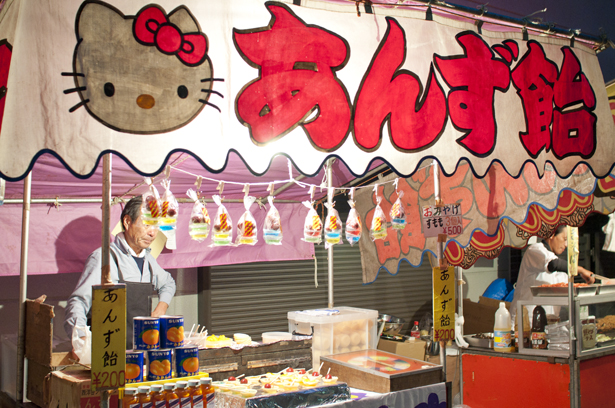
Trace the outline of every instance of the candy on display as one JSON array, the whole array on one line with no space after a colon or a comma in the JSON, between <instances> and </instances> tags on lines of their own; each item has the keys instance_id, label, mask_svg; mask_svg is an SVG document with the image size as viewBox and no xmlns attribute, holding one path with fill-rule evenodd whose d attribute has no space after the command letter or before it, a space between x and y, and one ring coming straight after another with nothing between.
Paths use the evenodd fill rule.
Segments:
<instances>
[{"instance_id":1,"label":"candy on display","mask_svg":"<svg viewBox=\"0 0 615 408\"><path fill-rule=\"evenodd\" d=\"M187 192L188 197L194 201L194 204L191 212L191 216L189 224L189 233L192 239L200 242L205 240L209 234L211 221L207 210L204 203L198 198L198 194L190 188Z\"/></svg>"},{"instance_id":2,"label":"candy on display","mask_svg":"<svg viewBox=\"0 0 615 408\"><path fill-rule=\"evenodd\" d=\"M281 245L282 237L283 239L281 220L280 215L277 209L273 203L274 197L270 195L268 198L270 208L266 216L264 225L263 230L263 237L266 243L272 245Z\"/></svg>"},{"instance_id":3,"label":"candy on display","mask_svg":"<svg viewBox=\"0 0 615 408\"><path fill-rule=\"evenodd\" d=\"M390 212L392 228L397 229L401 229L405 228L406 224L406 216L404 206L401 200L403 196L403 191L399 191L397 199L393 205Z\"/></svg>"},{"instance_id":4,"label":"candy on display","mask_svg":"<svg viewBox=\"0 0 615 408\"><path fill-rule=\"evenodd\" d=\"M375 208L370 230L370 236L373 241L380 239L385 239L387 235L387 223L384 212L380 206L381 197L377 195L376 198L377 204Z\"/></svg>"},{"instance_id":5,"label":"candy on display","mask_svg":"<svg viewBox=\"0 0 615 408\"><path fill-rule=\"evenodd\" d=\"M177 220L179 204L170 189L170 179L164 179L161 184L165 190L162 196L161 201L161 218L159 221L159 227L161 231L167 231L176 229Z\"/></svg>"},{"instance_id":6,"label":"candy on display","mask_svg":"<svg viewBox=\"0 0 615 408\"><path fill-rule=\"evenodd\" d=\"M147 225L152 225L157 226L162 213L159 193L153 185L150 178L145 178L145 182L148 184L149 188L142 196L142 205L143 223Z\"/></svg>"},{"instance_id":7,"label":"candy on display","mask_svg":"<svg viewBox=\"0 0 615 408\"><path fill-rule=\"evenodd\" d=\"M304 236L303 240L307 242L319 244L322 240L322 222L316 211L313 206L313 202L307 201L302 202L309 210L304 223Z\"/></svg>"},{"instance_id":8,"label":"candy on display","mask_svg":"<svg viewBox=\"0 0 615 408\"><path fill-rule=\"evenodd\" d=\"M346 223L346 227L345 232L346 239L350 244L352 246L359 241L362 231L362 225L360 217L355 207L355 200L349 200L350 209Z\"/></svg>"},{"instance_id":9,"label":"candy on display","mask_svg":"<svg viewBox=\"0 0 615 408\"><path fill-rule=\"evenodd\" d=\"M226 246L232 244L232 220L226 208L222 203L222 197L215 195L212 198L218 206L217 214L214 220L213 231L213 244L217 246Z\"/></svg>"},{"instance_id":10,"label":"candy on display","mask_svg":"<svg viewBox=\"0 0 615 408\"><path fill-rule=\"evenodd\" d=\"M242 216L241 216L237 225L237 236L236 243L238 244L255 245L257 242L257 235L258 231L255 220L249 209L252 205L256 199L255 197L246 195L244 198L244 206L246 210Z\"/></svg>"},{"instance_id":11,"label":"candy on display","mask_svg":"<svg viewBox=\"0 0 615 408\"><path fill-rule=\"evenodd\" d=\"M325 222L325 248L329 248L329 246L336 244L342 244L343 242L341 238L342 230L342 223L338 211L334 207L334 203L326 203L325 205L327 208L327 214Z\"/></svg>"}]
</instances>

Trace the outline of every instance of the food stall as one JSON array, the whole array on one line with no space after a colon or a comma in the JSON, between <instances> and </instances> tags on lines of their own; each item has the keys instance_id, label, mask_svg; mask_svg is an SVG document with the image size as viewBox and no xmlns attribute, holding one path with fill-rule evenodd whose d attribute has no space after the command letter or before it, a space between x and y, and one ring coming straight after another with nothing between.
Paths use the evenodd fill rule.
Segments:
<instances>
[{"instance_id":1,"label":"food stall","mask_svg":"<svg viewBox=\"0 0 615 408\"><path fill-rule=\"evenodd\" d=\"M469 162L476 175L484 176L496 160L511 174L518 174L527 161L532 161L541 176L550 162L559 174L570 176L582 160L598 177L606 176L612 167L613 122L603 120L608 108L593 47L598 40L581 34L572 50L569 38L556 30L545 42L540 38L541 28L514 26L514 41L506 35L489 35L489 18L477 28L473 13L457 14L452 22L445 8L417 2L405 8L383 6L384 15L373 13L372 4L330 2L329 7L310 6L299 2L230 1L222 3L187 1L173 9L121 0L110 2L76 1L36 4L28 0L14 0L3 9L0 24L3 73L7 73L0 140L0 174L9 181L26 178L35 160L43 153L52 153L79 178L91 175L101 155L111 152L120 156L142 176L160 173L172 153L188 152L212 172L224 172L230 154L237 153L254 174L263 175L277 155L286 155L303 175L315 175L331 157L339 157L354 176L366 173L377 158L386 161L399 175L410 176L427 160L435 157L445 174L452 175L460 162ZM522 116L532 111L512 89L511 76L517 89L531 90L532 54L543 58L549 79L557 77L551 65L564 66L571 78L560 76L553 102L558 109L580 102L584 108L567 116L557 110L556 135L536 143L517 136L524 131ZM370 239L368 231L380 233L374 241L405 233L374 224L375 216L363 212L365 223L360 242ZM21 273L27 271L27 237L30 200L27 180L24 186L24 228ZM428 41L413 48L416 58L406 58L409 39L433 31ZM467 88L476 86L481 98L468 98ZM441 261L446 237L435 245ZM414 220L403 228L419 230L421 221ZM108 206L111 196L107 185L102 206ZM103 231L108 232L109 209L105 210ZM333 186L329 175L328 195L344 186ZM474 83L479 78L491 78L489 86ZM108 165L103 173L104 184L110 184ZM566 131L578 131L571 143ZM374 14L369 19L358 20L362 14ZM434 205L441 205L437 188ZM31 21L43 22L33 30ZM44 66L31 61L45 60ZM331 266L329 284L333 285Z\"/></svg>"}]
</instances>

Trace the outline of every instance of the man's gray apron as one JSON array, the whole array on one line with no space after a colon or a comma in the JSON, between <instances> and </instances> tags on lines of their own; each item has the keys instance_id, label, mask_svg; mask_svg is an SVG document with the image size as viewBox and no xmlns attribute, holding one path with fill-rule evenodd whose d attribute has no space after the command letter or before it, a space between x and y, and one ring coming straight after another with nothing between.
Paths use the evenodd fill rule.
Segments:
<instances>
[{"instance_id":1,"label":"man's gray apron","mask_svg":"<svg viewBox=\"0 0 615 408\"><path fill-rule=\"evenodd\" d=\"M112 249L111 253L118 268L119 283L122 283L126 285L126 349L133 349L133 318L142 316L147 317L151 316L151 297L158 294L154 290L154 286L152 281L153 277L153 270L151 265L148 261L148 265L150 272L150 282L129 282L124 280L118 261L117 256Z\"/></svg>"}]
</instances>

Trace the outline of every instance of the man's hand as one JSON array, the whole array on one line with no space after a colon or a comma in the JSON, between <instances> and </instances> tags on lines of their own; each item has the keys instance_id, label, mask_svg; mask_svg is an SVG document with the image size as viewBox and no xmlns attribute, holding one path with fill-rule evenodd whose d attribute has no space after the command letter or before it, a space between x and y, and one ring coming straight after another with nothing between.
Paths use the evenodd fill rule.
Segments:
<instances>
[{"instance_id":1,"label":"man's hand","mask_svg":"<svg viewBox=\"0 0 615 408\"><path fill-rule=\"evenodd\" d=\"M577 267L579 273L586 283L591 284L595 283L595 277L594 277L592 272L580 266Z\"/></svg>"},{"instance_id":2,"label":"man's hand","mask_svg":"<svg viewBox=\"0 0 615 408\"><path fill-rule=\"evenodd\" d=\"M156 307L153 311L151 315L153 317L159 317L165 315L167 310L169 306L166 302L159 302Z\"/></svg>"}]
</instances>

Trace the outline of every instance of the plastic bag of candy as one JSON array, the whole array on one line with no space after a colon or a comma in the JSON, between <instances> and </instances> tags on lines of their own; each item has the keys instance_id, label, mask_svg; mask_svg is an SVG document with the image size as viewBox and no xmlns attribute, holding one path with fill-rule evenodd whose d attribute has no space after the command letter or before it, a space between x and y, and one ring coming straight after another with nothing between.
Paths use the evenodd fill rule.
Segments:
<instances>
[{"instance_id":1,"label":"plastic bag of candy","mask_svg":"<svg viewBox=\"0 0 615 408\"><path fill-rule=\"evenodd\" d=\"M381 207L380 204L382 198L380 196L376 196L377 205L376 206L373 217L370 230L370 236L373 241L380 239L385 239L387 235L387 223L384 212Z\"/></svg>"},{"instance_id":2,"label":"plastic bag of candy","mask_svg":"<svg viewBox=\"0 0 615 408\"><path fill-rule=\"evenodd\" d=\"M218 195L211 196L218 207L217 212L212 229L213 229L213 237L212 235L213 244L217 246L224 246L232 244L232 220L226 208L222 203L222 198Z\"/></svg>"},{"instance_id":3,"label":"plastic bag of candy","mask_svg":"<svg viewBox=\"0 0 615 408\"><path fill-rule=\"evenodd\" d=\"M145 182L149 187L147 191L142 195L142 204L143 224L157 226L162 213L159 193L153 185L150 178L145 178Z\"/></svg>"},{"instance_id":4,"label":"plastic bag of candy","mask_svg":"<svg viewBox=\"0 0 615 408\"><path fill-rule=\"evenodd\" d=\"M211 221L207 210L204 203L199 198L197 193L190 188L187 192L188 197L194 201L194 204L191 212L191 216L189 224L189 232L191 239L201 242L207 238L209 234Z\"/></svg>"},{"instance_id":5,"label":"plastic bag of candy","mask_svg":"<svg viewBox=\"0 0 615 408\"><path fill-rule=\"evenodd\" d=\"M270 208L266 216L263 229L263 236L266 244L275 245L281 245L283 235L280 215L277 209L273 204L274 196L268 196L268 200Z\"/></svg>"},{"instance_id":6,"label":"plastic bag of candy","mask_svg":"<svg viewBox=\"0 0 615 408\"><path fill-rule=\"evenodd\" d=\"M325 248L328 248L332 245L338 244L342 244L343 242L341 237L342 233L342 223L338 211L334 207L334 203L326 203L325 205L327 208L327 215L326 215L324 232L325 238Z\"/></svg>"},{"instance_id":7,"label":"plastic bag of candy","mask_svg":"<svg viewBox=\"0 0 615 408\"><path fill-rule=\"evenodd\" d=\"M349 200L350 209L346 223L345 233L346 239L350 244L352 246L359 241L362 231L362 225L360 217L355 207L355 200Z\"/></svg>"},{"instance_id":8,"label":"plastic bag of candy","mask_svg":"<svg viewBox=\"0 0 615 408\"><path fill-rule=\"evenodd\" d=\"M161 183L164 189L164 192L161 199L161 218L159 221L159 227L161 231L167 231L176 229L179 205L177 200L170 189L170 179L164 179Z\"/></svg>"},{"instance_id":9,"label":"plastic bag of candy","mask_svg":"<svg viewBox=\"0 0 615 408\"><path fill-rule=\"evenodd\" d=\"M391 209L390 213L391 221L391 225L393 229L401 229L405 228L406 224L406 216L404 206L401 200L403 196L403 191L399 191L397 200L394 203Z\"/></svg>"},{"instance_id":10,"label":"plastic bag of candy","mask_svg":"<svg viewBox=\"0 0 615 408\"><path fill-rule=\"evenodd\" d=\"M251 196L244 196L244 206L246 210L242 216L241 216L237 225L237 236L236 243L239 244L255 245L257 242L257 232L258 232L255 220L253 216L250 211L250 208L256 199L255 197Z\"/></svg>"},{"instance_id":11,"label":"plastic bag of candy","mask_svg":"<svg viewBox=\"0 0 615 408\"><path fill-rule=\"evenodd\" d=\"M316 211L313 206L313 202L308 201L304 201L303 205L310 209L309 210L304 223L304 236L303 240L306 242L318 244L322 242L322 222Z\"/></svg>"}]
</instances>

